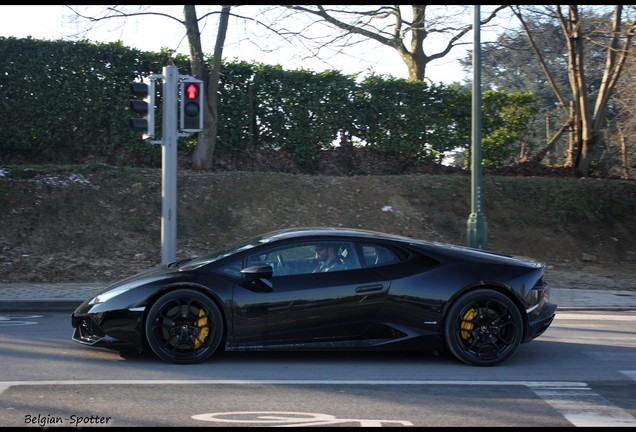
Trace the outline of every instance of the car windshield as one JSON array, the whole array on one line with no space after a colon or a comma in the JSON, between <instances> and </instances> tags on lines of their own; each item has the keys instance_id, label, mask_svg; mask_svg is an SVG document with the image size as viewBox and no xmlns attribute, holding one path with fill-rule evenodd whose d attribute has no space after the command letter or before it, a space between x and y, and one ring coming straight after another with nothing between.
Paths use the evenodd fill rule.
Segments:
<instances>
[{"instance_id":1,"label":"car windshield","mask_svg":"<svg viewBox=\"0 0 636 432\"><path fill-rule=\"evenodd\" d=\"M219 260L228 256L233 255L242 251L251 249L262 244L268 243L270 240L270 236L264 235L240 242L230 246L193 259L185 262L183 264L180 268L186 270L190 270Z\"/></svg>"}]
</instances>

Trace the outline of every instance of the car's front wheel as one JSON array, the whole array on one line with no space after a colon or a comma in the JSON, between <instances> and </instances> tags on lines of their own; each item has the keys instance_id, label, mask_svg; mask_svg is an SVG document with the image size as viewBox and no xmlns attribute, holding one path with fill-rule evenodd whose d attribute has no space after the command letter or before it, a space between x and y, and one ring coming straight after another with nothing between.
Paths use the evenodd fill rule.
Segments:
<instances>
[{"instance_id":1,"label":"car's front wheel","mask_svg":"<svg viewBox=\"0 0 636 432\"><path fill-rule=\"evenodd\" d=\"M444 333L446 344L451 353L460 360L468 364L478 366L491 366L499 363L510 357L517 349L523 336L523 321L518 309L512 301L505 295L496 291L488 289L480 289L468 293L457 299L449 309L445 319Z\"/></svg>"},{"instance_id":2,"label":"car's front wheel","mask_svg":"<svg viewBox=\"0 0 636 432\"><path fill-rule=\"evenodd\" d=\"M147 343L153 352L164 361L172 363L194 363L203 361L211 356L219 347L223 333L224 325L220 310L210 298L202 293L191 289L180 289L168 293L161 297L153 304L148 313L145 324L145 331Z\"/></svg>"}]
</instances>

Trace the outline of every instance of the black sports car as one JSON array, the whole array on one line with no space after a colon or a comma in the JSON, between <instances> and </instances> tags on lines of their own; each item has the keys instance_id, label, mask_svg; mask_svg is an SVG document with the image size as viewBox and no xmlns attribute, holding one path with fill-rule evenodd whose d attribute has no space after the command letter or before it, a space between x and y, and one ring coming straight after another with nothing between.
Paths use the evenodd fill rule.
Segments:
<instances>
[{"instance_id":1,"label":"black sports car","mask_svg":"<svg viewBox=\"0 0 636 432\"><path fill-rule=\"evenodd\" d=\"M491 252L365 230L333 228L303 228L270 232L208 255L182 260L155 268L109 286L81 304L72 314L73 340L83 344L119 348L119 344L133 345L140 353L148 348L162 360L174 363L192 363L204 361L220 349L230 351L267 350L357 350L448 351L465 363L480 366L495 365L510 357L521 343L527 343L545 332L554 318L557 306L549 301L549 289L543 279L545 265Z\"/></svg>"}]
</instances>

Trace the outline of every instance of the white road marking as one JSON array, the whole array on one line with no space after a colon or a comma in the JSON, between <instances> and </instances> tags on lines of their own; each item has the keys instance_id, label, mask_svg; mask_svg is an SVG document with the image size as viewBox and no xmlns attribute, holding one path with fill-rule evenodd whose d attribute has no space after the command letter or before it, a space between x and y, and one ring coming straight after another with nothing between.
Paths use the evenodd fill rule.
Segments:
<instances>
[{"instance_id":1,"label":"white road marking","mask_svg":"<svg viewBox=\"0 0 636 432\"><path fill-rule=\"evenodd\" d=\"M628 412L614 405L606 399L591 390L586 382L517 381L496 382L492 381L420 380L93 380L59 381L0 381L0 396L4 390L14 386L62 385L180 385L250 385L254 384L265 385L418 385L452 385L475 386L527 386L538 396L543 399L575 426L579 427L598 426L636 426L636 419ZM636 379L636 371L620 371L632 379Z\"/></svg>"},{"instance_id":2,"label":"white road marking","mask_svg":"<svg viewBox=\"0 0 636 432\"><path fill-rule=\"evenodd\" d=\"M337 418L333 415L317 413L291 412L268 412L247 411L243 412L229 412L209 413L190 416L195 420L223 423L247 423L257 425L268 425L294 427L301 427L331 425L347 423L359 423L361 427L383 427L385 424L390 425L414 426L410 421L396 420L362 419Z\"/></svg>"},{"instance_id":3,"label":"white road marking","mask_svg":"<svg viewBox=\"0 0 636 432\"><path fill-rule=\"evenodd\" d=\"M618 371L621 373L625 375L631 379L635 381L636 381L636 370L629 370L625 371Z\"/></svg>"},{"instance_id":4,"label":"white road marking","mask_svg":"<svg viewBox=\"0 0 636 432\"><path fill-rule=\"evenodd\" d=\"M628 412L614 405L603 397L587 388L572 388L544 387L532 389L535 393L559 412L571 423L577 427L599 427L636 426L636 419Z\"/></svg>"},{"instance_id":5,"label":"white road marking","mask_svg":"<svg viewBox=\"0 0 636 432\"><path fill-rule=\"evenodd\" d=\"M28 325L32 325L39 323L36 321L24 321L27 320L35 319L43 317L41 315L29 315L9 314L4 315L0 315L0 326L7 326Z\"/></svg>"}]
</instances>

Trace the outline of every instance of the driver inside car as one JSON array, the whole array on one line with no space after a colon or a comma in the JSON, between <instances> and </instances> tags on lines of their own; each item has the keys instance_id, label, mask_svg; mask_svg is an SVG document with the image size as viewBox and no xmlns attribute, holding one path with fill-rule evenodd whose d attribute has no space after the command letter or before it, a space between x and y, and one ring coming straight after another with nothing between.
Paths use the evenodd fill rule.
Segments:
<instances>
[{"instance_id":1,"label":"driver inside car","mask_svg":"<svg viewBox=\"0 0 636 432\"><path fill-rule=\"evenodd\" d=\"M337 245L331 244L320 244L315 247L316 255L316 259L318 263L317 267L315 268L313 272L325 272L345 269L344 261L338 253L338 249Z\"/></svg>"}]
</instances>

